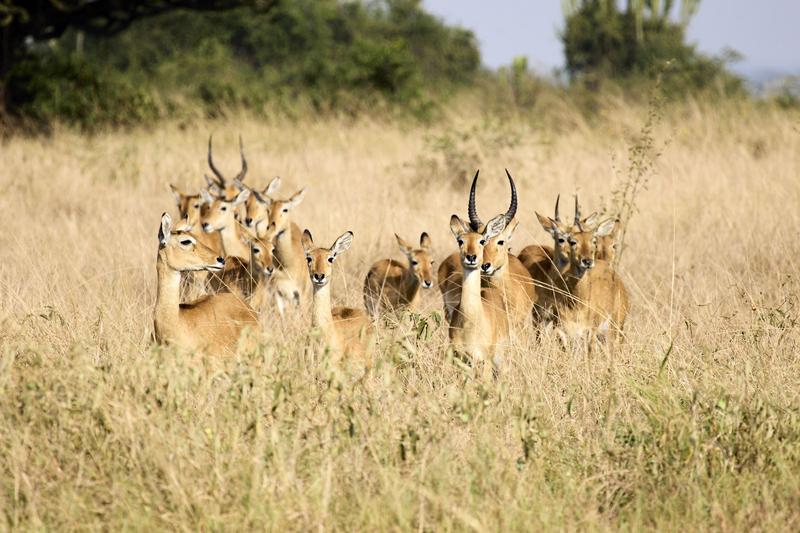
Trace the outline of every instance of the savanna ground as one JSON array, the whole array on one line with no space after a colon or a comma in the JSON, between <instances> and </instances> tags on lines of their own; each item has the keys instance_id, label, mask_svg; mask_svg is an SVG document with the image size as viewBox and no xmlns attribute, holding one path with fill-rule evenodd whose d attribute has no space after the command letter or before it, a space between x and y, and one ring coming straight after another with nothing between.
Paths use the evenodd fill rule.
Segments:
<instances>
[{"instance_id":1,"label":"savanna ground","mask_svg":"<svg viewBox=\"0 0 800 533\"><path fill-rule=\"evenodd\" d=\"M336 264L333 299L360 307L362 279L374 259L399 256L392 233L414 239L428 230L439 260L456 248L447 224L451 213L465 214L468 183L450 178L480 165L479 210L484 220L505 209L509 195L503 169L508 166L519 184L521 224L512 248L548 241L533 212L551 213L556 193L568 199L578 190L586 213L612 203L611 191L630 181L629 147L648 143L638 138L647 111L614 104L591 124L572 113L549 125L450 117L446 126L430 127L365 120L278 121L268 124L246 118L90 136L59 130L50 138L12 138L0 148L0 235L2 295L0 302L0 529L231 529L435 530L640 529L797 530L800 526L800 365L798 332L800 277L800 121L797 116L747 105L710 107L692 104L671 108L652 132L654 147L642 161L655 160L647 189L638 194L620 265L632 302L624 346L613 354L573 355L525 330L510 346L506 370L497 381L475 380L446 357L446 331L436 320L441 300L437 291L426 294L424 312L395 329L382 328L376 366L363 385L353 386L322 358L303 349L309 338L305 325L265 319L265 342L257 351L221 361L195 360L151 345L159 214L174 209L167 182L191 189L202 184L208 132L215 132L218 164L230 173L238 169L235 135L242 132L250 164L249 185L264 185L274 174L284 177L283 196L304 185L310 190L295 219L325 245L348 228L355 232L354 247Z\"/></svg>"}]
</instances>

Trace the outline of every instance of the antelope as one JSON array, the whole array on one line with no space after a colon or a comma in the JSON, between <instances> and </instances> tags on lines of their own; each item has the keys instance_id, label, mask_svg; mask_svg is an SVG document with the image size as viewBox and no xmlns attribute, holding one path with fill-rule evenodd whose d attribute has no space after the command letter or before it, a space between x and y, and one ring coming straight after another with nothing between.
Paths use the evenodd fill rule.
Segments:
<instances>
[{"instance_id":1,"label":"antelope","mask_svg":"<svg viewBox=\"0 0 800 533\"><path fill-rule=\"evenodd\" d=\"M438 270L438 285L443 296L445 320L450 323L454 312L460 300L461 280L461 263L458 252L454 252L441 263ZM483 225L478 216L476 206L476 189L479 172L478 170L473 179L469 195L468 208L470 227L473 231L482 231ZM506 171L511 190L511 199L508 210L505 215L507 224L514 219L517 209L517 195L515 185L510 173ZM502 236L498 235L494 239L503 247L506 243ZM487 285L488 281L484 278L483 285Z\"/></svg>"},{"instance_id":2,"label":"antelope","mask_svg":"<svg viewBox=\"0 0 800 533\"><path fill-rule=\"evenodd\" d=\"M272 241L260 239L257 237L252 237L250 241L251 252L252 256L251 270L255 270L257 282L249 301L250 305L258 312L262 312L268 307L271 294L270 293L269 283L272 278L275 266L274 261L274 244Z\"/></svg>"},{"instance_id":3,"label":"antelope","mask_svg":"<svg viewBox=\"0 0 800 533\"><path fill-rule=\"evenodd\" d=\"M280 185L281 181L281 177L274 177L263 190L250 189L251 193L246 200L244 208L244 227L246 232L255 237L265 232L264 224L268 218L269 205L272 199L272 195L276 192ZM246 186L241 185L242 189Z\"/></svg>"},{"instance_id":4,"label":"antelope","mask_svg":"<svg viewBox=\"0 0 800 533\"><path fill-rule=\"evenodd\" d=\"M366 276L364 284L364 300L367 311L374 319L382 309L403 310L401 309L416 310L421 296L421 288L430 289L433 285L433 267L434 261L431 255L431 240L427 233L423 232L420 237L419 247L415 248L398 235L394 234L401 251L406 257L408 265L393 259L384 259L374 263Z\"/></svg>"},{"instance_id":5,"label":"antelope","mask_svg":"<svg viewBox=\"0 0 800 533\"><path fill-rule=\"evenodd\" d=\"M204 202L200 194L183 194L175 185L169 184L174 198L180 218L196 240L212 249L219 255L223 254L221 239L219 233L205 233L200 226L200 214ZM206 271L200 272L187 272L182 276L181 287L181 295L185 299L196 293L204 295L209 277Z\"/></svg>"},{"instance_id":6,"label":"antelope","mask_svg":"<svg viewBox=\"0 0 800 533\"><path fill-rule=\"evenodd\" d=\"M499 290L493 287L481 287L481 278L480 267L483 261L483 252L487 243L502 232L506 223L505 215L501 214L490 220L480 232L467 225L456 215L451 216L450 227L459 247L459 257L461 265L463 283L461 287L459 303L453 314L449 329L449 336L454 352L463 358L474 363L483 363L490 360L496 372L500 369L504 350L503 345L509 334L508 316L505 311L503 297Z\"/></svg>"},{"instance_id":7,"label":"antelope","mask_svg":"<svg viewBox=\"0 0 800 533\"><path fill-rule=\"evenodd\" d=\"M555 304L558 293L564 294L567 290L561 272L568 264L568 253L565 246L566 241L563 236L559 237L555 232L551 232L554 242L554 246L536 244L525 247L518 256L519 260L528 271L534 282L537 295L536 302L533 308L533 319L536 324L548 324L552 322L555 316ZM560 195L556 198L554 222L561 223L559 212ZM548 225L549 218L536 212L537 219L543 226Z\"/></svg>"},{"instance_id":8,"label":"antelope","mask_svg":"<svg viewBox=\"0 0 800 533\"><path fill-rule=\"evenodd\" d=\"M264 240L274 241L276 269L270 281L274 289L274 296L276 305L280 314L284 314L287 304L293 303L297 308L311 300L312 284L306 271L305 261L306 255L303 248L299 227L290 220L290 212L301 203L305 195L305 189L301 189L287 200L274 200L270 201L267 220L263 222L256 222L258 229L263 228L263 232L259 232L258 237Z\"/></svg>"},{"instance_id":9,"label":"antelope","mask_svg":"<svg viewBox=\"0 0 800 533\"><path fill-rule=\"evenodd\" d=\"M536 290L533 279L524 265L517 257L509 252L509 243L518 224L518 220L512 219L496 239L489 240L483 249L483 261L481 265L481 274L487 276L489 284L500 291L505 303L505 308L514 327L521 327L531 316L532 310L537 298Z\"/></svg>"},{"instance_id":10,"label":"antelope","mask_svg":"<svg viewBox=\"0 0 800 533\"><path fill-rule=\"evenodd\" d=\"M556 312L562 336L586 345L586 350L590 351L595 340L603 341L610 330L613 340L619 341L629 307L627 292L621 279L608 262L596 258L598 239L611 236L617 223L614 219L605 220L593 228L584 226L581 220L576 197L576 210L573 227L548 218L541 223L545 230L553 234L557 245L563 248L557 252L563 255L566 247L567 262L560 272L566 290L566 294L556 294L555 302Z\"/></svg>"},{"instance_id":11,"label":"antelope","mask_svg":"<svg viewBox=\"0 0 800 533\"><path fill-rule=\"evenodd\" d=\"M320 330L328 348L336 359L344 356L360 360L367 369L371 367L370 345L374 334L374 328L367 314L363 310L344 307L331 308L330 282L334 263L338 255L343 253L352 245L353 233L349 231L339 236L330 248L315 247L311 233L306 229L302 236L302 244L307 264L309 281L313 284L312 315L312 327Z\"/></svg>"},{"instance_id":12,"label":"antelope","mask_svg":"<svg viewBox=\"0 0 800 533\"><path fill-rule=\"evenodd\" d=\"M209 284L213 291L228 290L242 297L249 297L254 287L255 280L250 268L251 250L244 240L244 236L240 224L235 218L235 209L246 201L251 192L245 188L232 201L221 197L212 198L206 190L200 191L206 204L203 208L201 219L203 230L208 233L218 232L221 238L222 246L226 263L224 270L219 275L212 277Z\"/></svg>"},{"instance_id":13,"label":"antelope","mask_svg":"<svg viewBox=\"0 0 800 533\"><path fill-rule=\"evenodd\" d=\"M519 255L520 260L532 277L536 286L537 300L533 313L534 321L538 323L547 323L553 320L555 311L554 307L558 294L563 294L568 290L561 271L568 266L569 259L566 234L549 229L554 241L554 246L534 244L523 249ZM608 235L597 237L596 259L606 261L611 264L615 258L616 240L619 229L619 219L615 219L612 231ZM574 224L579 220L582 227L593 227L596 223L597 215L593 214L581 220L576 197L576 212L578 216ZM536 212L537 219L544 228L553 228L549 218ZM560 194L556 200L554 216L554 222L561 223L559 212Z\"/></svg>"},{"instance_id":14,"label":"antelope","mask_svg":"<svg viewBox=\"0 0 800 533\"><path fill-rule=\"evenodd\" d=\"M165 212L161 218L158 235L159 245L156 265L158 285L154 314L155 339L159 343L174 345L182 349L200 351L210 354L219 355L235 352L243 329L247 327L257 328L256 316L252 308L234 295L229 293L210 295L189 303L180 303L180 286L181 272L204 271L220 272L225 264L225 260L208 247L198 242L194 236L182 228L172 228L171 217Z\"/></svg>"}]
</instances>

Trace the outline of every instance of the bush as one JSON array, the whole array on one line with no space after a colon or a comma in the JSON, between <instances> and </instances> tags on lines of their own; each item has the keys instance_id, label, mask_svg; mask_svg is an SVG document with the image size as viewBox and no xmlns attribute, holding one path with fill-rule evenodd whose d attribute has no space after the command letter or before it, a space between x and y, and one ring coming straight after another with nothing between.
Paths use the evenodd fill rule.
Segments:
<instances>
[{"instance_id":1,"label":"bush","mask_svg":"<svg viewBox=\"0 0 800 533\"><path fill-rule=\"evenodd\" d=\"M12 67L6 82L6 106L11 114L21 118L38 127L46 127L54 122L61 122L87 130L91 130L102 124L125 126L141 123L159 117L159 110L153 98L147 91L134 87L131 83L108 74L100 69L76 56L53 52L32 56Z\"/></svg>"},{"instance_id":2,"label":"bush","mask_svg":"<svg viewBox=\"0 0 800 533\"><path fill-rule=\"evenodd\" d=\"M300 0L280 3L266 13L248 7L219 12L180 10L137 21L115 37L86 36L83 60L57 51L71 48L77 34L68 30L57 43L55 50L47 50L18 66L13 79L13 98L10 104L16 114L43 123L59 120L86 128L101 124L117 125L140 122L157 114L151 95L158 95L168 110L183 105L188 109L199 107L207 117L218 117L230 109L243 108L258 112L285 107L288 102L310 102L315 110L356 113L385 103L424 118L430 111L430 96L466 83L479 71L480 57L473 35L466 30L451 28L423 10L419 0L387 0L365 3L334 0Z\"/></svg>"}]
</instances>

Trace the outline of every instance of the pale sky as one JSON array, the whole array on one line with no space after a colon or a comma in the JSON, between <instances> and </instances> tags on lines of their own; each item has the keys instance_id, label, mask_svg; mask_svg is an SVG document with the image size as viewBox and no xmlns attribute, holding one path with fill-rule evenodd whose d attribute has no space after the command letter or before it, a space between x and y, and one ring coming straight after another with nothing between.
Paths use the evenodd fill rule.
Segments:
<instances>
[{"instance_id":1,"label":"pale sky","mask_svg":"<svg viewBox=\"0 0 800 533\"><path fill-rule=\"evenodd\" d=\"M764 71L776 71L788 73L800 73L800 0L703 0L688 29L688 39L704 52L717 54L727 47L733 48L744 56L744 61L734 66L735 70L748 74ZM449 23L461 25L474 31L480 43L484 63L491 68L509 64L512 58L519 55L528 55L530 65L543 72L563 65L563 51L558 35L563 23L561 0L423 0L423 6Z\"/></svg>"}]
</instances>

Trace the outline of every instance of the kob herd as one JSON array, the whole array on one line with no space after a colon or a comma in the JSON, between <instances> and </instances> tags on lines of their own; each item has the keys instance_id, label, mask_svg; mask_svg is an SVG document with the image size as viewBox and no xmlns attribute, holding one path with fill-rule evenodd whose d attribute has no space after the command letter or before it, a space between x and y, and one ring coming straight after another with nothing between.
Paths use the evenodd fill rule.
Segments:
<instances>
[{"instance_id":1,"label":"kob herd","mask_svg":"<svg viewBox=\"0 0 800 533\"><path fill-rule=\"evenodd\" d=\"M518 226L516 185L506 169L512 196L507 211L483 223L476 208L477 171L469 193L467 220L452 214L449 225L457 248L435 269L431 238L422 232L417 246L395 235L405 261L382 259L373 264L366 275L363 290L365 309L331 306L331 280L337 257L350 249L355 236L348 230L327 247L314 242L311 232L295 224L293 211L307 196L304 188L285 199L278 196L281 178L275 178L261 190L244 185L248 166L240 140L241 170L232 180L225 177L214 164L210 137L207 160L214 177L206 177L206 186L189 195L171 186L179 214L177 223L164 212L158 231L159 248L157 261L158 287L154 316L156 340L187 350L211 354L235 353L245 329L259 330L259 316L273 310L290 320L310 320L311 327L319 331L329 357L368 368L373 364L375 332L381 315L418 309L422 290L439 286L453 352L472 366L501 370L505 351L515 336L554 332L566 348L590 351L600 344L611 347L622 340L622 332L629 306L627 292L613 265L619 221L591 215L582 219L576 196L574 218L564 223L557 198L553 218L536 213L539 222L552 239L552 245L533 244L512 255L509 245Z\"/></svg>"}]
</instances>

